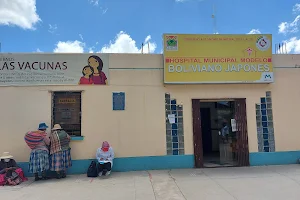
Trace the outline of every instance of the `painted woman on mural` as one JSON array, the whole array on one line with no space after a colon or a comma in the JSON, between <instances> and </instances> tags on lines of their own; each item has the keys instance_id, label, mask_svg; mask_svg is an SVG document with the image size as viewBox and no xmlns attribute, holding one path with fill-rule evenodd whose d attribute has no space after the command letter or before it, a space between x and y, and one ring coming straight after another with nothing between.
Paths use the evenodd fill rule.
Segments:
<instances>
[{"instance_id":1,"label":"painted woman on mural","mask_svg":"<svg viewBox=\"0 0 300 200\"><path fill-rule=\"evenodd\" d=\"M103 70L103 62L101 58L95 55L93 55L88 58L88 65L92 67L93 69L93 83L96 85L107 85L107 78L105 74L102 70Z\"/></svg>"}]
</instances>

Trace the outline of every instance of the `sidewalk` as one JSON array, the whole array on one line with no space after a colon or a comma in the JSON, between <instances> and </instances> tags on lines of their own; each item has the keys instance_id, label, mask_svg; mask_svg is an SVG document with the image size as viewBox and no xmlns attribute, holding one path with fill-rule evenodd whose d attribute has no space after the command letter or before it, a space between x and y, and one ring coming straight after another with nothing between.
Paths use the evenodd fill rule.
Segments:
<instances>
[{"instance_id":1,"label":"sidewalk","mask_svg":"<svg viewBox=\"0 0 300 200\"><path fill-rule=\"evenodd\" d=\"M19 186L13 187L0 187L0 191L1 199L10 200L61 200L93 200L97 199L118 200L217 200L284 200L300 200L300 165L287 165L285 166L267 166L263 167L231 168L197 169L169 170L170 171L147 171L120 173L112 173L110 177L93 178L87 178L86 175L80 175L70 176L65 179L57 180L55 179L46 181L34 182L31 180Z\"/></svg>"}]
</instances>

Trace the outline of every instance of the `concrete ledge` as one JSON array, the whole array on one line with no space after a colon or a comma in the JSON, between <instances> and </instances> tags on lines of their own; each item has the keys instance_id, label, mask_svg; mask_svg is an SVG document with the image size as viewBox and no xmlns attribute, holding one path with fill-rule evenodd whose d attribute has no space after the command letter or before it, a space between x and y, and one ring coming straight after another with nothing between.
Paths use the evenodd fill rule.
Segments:
<instances>
[{"instance_id":1,"label":"concrete ledge","mask_svg":"<svg viewBox=\"0 0 300 200\"><path fill-rule=\"evenodd\" d=\"M114 158L113 171L120 172L132 171L151 170L175 169L194 168L194 155L176 155L172 156L158 156L136 157L132 157ZM86 159L82 160L73 160L73 166L68 170L68 174L85 174L90 164L93 159ZM21 162L17 164L24 170L25 176L31 176L33 175L28 173L28 162Z\"/></svg>"},{"instance_id":2,"label":"concrete ledge","mask_svg":"<svg viewBox=\"0 0 300 200\"><path fill-rule=\"evenodd\" d=\"M300 151L282 151L280 152L254 152L250 153L249 158L250 162L250 166L254 166L271 165L278 165L293 164L297 164L300 157Z\"/></svg>"}]
</instances>

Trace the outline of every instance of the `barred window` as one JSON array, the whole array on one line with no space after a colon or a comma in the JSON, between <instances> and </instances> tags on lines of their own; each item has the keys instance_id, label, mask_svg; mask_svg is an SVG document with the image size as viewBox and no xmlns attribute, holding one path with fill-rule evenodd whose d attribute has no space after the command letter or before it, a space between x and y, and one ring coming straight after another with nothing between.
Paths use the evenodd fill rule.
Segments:
<instances>
[{"instance_id":1,"label":"barred window","mask_svg":"<svg viewBox=\"0 0 300 200\"><path fill-rule=\"evenodd\" d=\"M65 131L71 136L81 136L81 92L60 91L58 92L53 92L52 95L52 126L55 124L60 124Z\"/></svg>"}]
</instances>

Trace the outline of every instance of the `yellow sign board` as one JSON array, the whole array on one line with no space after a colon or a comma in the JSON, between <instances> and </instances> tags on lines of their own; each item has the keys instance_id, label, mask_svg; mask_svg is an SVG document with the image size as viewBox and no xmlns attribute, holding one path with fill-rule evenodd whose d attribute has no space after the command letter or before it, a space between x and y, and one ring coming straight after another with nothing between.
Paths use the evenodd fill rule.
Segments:
<instances>
[{"instance_id":1,"label":"yellow sign board","mask_svg":"<svg viewBox=\"0 0 300 200\"><path fill-rule=\"evenodd\" d=\"M62 104L75 104L76 103L76 99L74 98L63 98L59 99L59 102L57 103Z\"/></svg>"},{"instance_id":2,"label":"yellow sign board","mask_svg":"<svg viewBox=\"0 0 300 200\"><path fill-rule=\"evenodd\" d=\"M219 34L207 35L197 34L164 34L164 83L168 84L186 84L209 83L274 83L272 60L272 35L268 34L227 35Z\"/></svg>"}]
</instances>

